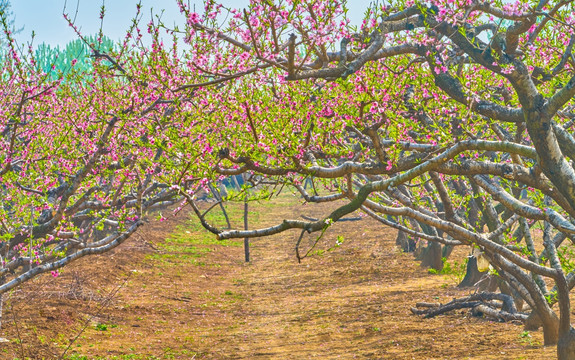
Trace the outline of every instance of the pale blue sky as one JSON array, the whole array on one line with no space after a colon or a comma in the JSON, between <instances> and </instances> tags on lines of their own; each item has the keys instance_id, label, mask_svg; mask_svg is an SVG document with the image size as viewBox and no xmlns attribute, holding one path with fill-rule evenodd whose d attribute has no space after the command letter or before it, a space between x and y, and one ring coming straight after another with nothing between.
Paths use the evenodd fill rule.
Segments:
<instances>
[{"instance_id":1,"label":"pale blue sky","mask_svg":"<svg viewBox=\"0 0 575 360\"><path fill-rule=\"evenodd\" d=\"M73 30L69 28L62 15L65 0L11 0L12 10L15 16L15 27L24 27L23 31L16 36L17 41L22 44L30 41L32 30L37 34L33 44L37 45L43 42L53 45L63 45L77 38ZM106 9L106 15L103 28L105 34L114 40L122 39L135 13L137 0L109 0L104 2ZM79 3L76 22L81 28L83 34L89 35L97 32L100 25L99 12L102 4L102 0L67 0L67 11L73 18ZM183 24L185 20L181 14L175 0L141 0L144 8L144 20L150 20L150 8L154 8L154 13L158 13L164 8L163 22L169 25L174 23ZM350 0L350 16L353 22L357 23L362 19L364 10L369 4L371 0ZM242 7L248 4L248 0L224 0L220 2L229 7ZM203 8L203 2L199 0L189 0L190 4L195 4L199 11Z\"/></svg>"}]
</instances>

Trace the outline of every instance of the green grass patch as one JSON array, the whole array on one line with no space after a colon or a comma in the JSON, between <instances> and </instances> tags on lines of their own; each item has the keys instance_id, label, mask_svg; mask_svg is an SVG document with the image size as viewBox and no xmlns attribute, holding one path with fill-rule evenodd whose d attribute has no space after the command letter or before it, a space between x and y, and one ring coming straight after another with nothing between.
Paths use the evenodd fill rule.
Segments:
<instances>
[{"instance_id":1,"label":"green grass patch","mask_svg":"<svg viewBox=\"0 0 575 360\"><path fill-rule=\"evenodd\" d=\"M169 348L164 348L164 354L160 357L151 355L129 354L122 355L116 356L108 356L104 357L96 356L89 356L77 354L72 354L65 357L66 360L162 360L173 359L177 356L189 356L190 359L196 356L201 355L201 353L188 350L176 350Z\"/></svg>"}]
</instances>

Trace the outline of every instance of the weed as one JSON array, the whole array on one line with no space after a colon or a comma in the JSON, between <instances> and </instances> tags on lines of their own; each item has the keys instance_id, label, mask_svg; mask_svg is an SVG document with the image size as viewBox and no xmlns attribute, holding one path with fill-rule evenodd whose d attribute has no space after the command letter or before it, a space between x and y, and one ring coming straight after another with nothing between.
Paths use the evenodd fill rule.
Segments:
<instances>
[{"instance_id":1,"label":"weed","mask_svg":"<svg viewBox=\"0 0 575 360\"><path fill-rule=\"evenodd\" d=\"M519 336L521 343L531 345L532 347L533 343L533 340L531 335L529 331L523 331L523 332L519 334Z\"/></svg>"},{"instance_id":2,"label":"weed","mask_svg":"<svg viewBox=\"0 0 575 360\"><path fill-rule=\"evenodd\" d=\"M467 266L468 259L467 258L462 262L454 261L452 265L445 257L442 258L443 266L441 271L434 269L429 269L427 273L434 274L438 274L445 275L449 276L452 281L456 283L460 283L463 279L465 275Z\"/></svg>"},{"instance_id":3,"label":"weed","mask_svg":"<svg viewBox=\"0 0 575 360\"><path fill-rule=\"evenodd\" d=\"M96 330L101 331L106 331L110 328L115 328L118 326L115 324L110 324L98 323L95 327Z\"/></svg>"}]
</instances>

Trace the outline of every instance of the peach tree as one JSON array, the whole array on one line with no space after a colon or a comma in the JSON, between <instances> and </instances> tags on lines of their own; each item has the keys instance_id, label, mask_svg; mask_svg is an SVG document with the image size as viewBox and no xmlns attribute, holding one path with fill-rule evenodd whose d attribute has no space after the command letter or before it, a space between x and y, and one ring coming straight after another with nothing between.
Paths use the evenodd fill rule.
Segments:
<instances>
[{"instance_id":1,"label":"peach tree","mask_svg":"<svg viewBox=\"0 0 575 360\"><path fill-rule=\"evenodd\" d=\"M176 96L166 94L165 84L154 81L156 73L164 71L152 55L156 51L136 46L148 32L139 29L139 12L124 40L112 47L101 33L93 37L85 37L78 32L79 40L60 53L45 47L35 51L32 45L23 48L15 42L4 14L2 18L6 41L0 61L1 76L0 155L0 295L41 274L47 273L57 277L64 266L82 257L105 253L124 242L147 220L150 211L171 205L178 201L178 191L160 179L163 171L158 162L164 155L163 149L172 146L165 143L157 144L154 135L157 127L174 113Z\"/></svg>"},{"instance_id":2,"label":"peach tree","mask_svg":"<svg viewBox=\"0 0 575 360\"><path fill-rule=\"evenodd\" d=\"M557 344L560 359L575 357L574 333L571 327L569 293L575 284L570 243L575 231L575 174L572 159L575 154L575 140L572 135L575 82L573 48L575 41L575 21L572 1L391 1L369 7L361 27L350 26L344 1L252 1L247 9L228 9L210 0L200 14L180 3L188 23L180 28L159 27L183 39L181 77L171 89L182 98L193 99L181 108L181 128L162 134L174 147L172 153L197 153L199 143L203 149L200 162L210 167L203 173L212 178L247 173L258 190L265 183L290 187L310 202L334 202L333 211L316 221L285 219L268 228L226 231L212 226L197 212L205 227L222 239L266 236L293 229L302 233L320 233L346 215L358 210L431 245L469 246L489 264L518 300L526 303L526 313L509 306L506 311L543 326L546 345ZM198 161L169 163L173 184L197 211L193 193L180 181L187 176L185 165ZM188 134L198 123L206 130L201 134ZM302 184L312 182L317 193L308 193ZM198 70L204 77L197 81ZM558 304L559 316L552 305Z\"/></svg>"}]
</instances>

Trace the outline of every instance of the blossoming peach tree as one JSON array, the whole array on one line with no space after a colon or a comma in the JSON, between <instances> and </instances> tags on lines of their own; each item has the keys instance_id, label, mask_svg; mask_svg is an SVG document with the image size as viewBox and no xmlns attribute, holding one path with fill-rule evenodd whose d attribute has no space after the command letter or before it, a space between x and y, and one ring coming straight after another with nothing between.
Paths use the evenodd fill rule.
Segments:
<instances>
[{"instance_id":1,"label":"blossoming peach tree","mask_svg":"<svg viewBox=\"0 0 575 360\"><path fill-rule=\"evenodd\" d=\"M545 345L558 344L559 359L575 357L575 334L571 327L569 293L575 284L570 242L575 232L575 174L572 159L575 154L575 140L572 135L575 82L573 48L575 41L574 7L571 1L387 1L368 8L364 22L358 27L350 26L344 1L251 1L247 10L227 9L211 0L200 15L179 2L188 24L168 31L185 39L181 59L181 77L171 89L182 98L194 99L181 109L179 127L161 135L174 146L166 161L180 153L198 153L198 144L202 144L201 162L208 165L212 177L248 174L254 184L273 183L292 188L310 202L334 202L333 211L317 221L286 219L271 227L251 230L221 230L209 224L197 210L203 225L222 239L266 236L294 229L302 234L323 232L335 221L358 210L421 241L451 246L471 246L476 254L486 260L515 299L515 303L500 295L504 308L497 312L543 326ZM171 162L172 183L197 211L194 197L181 182L192 159ZM205 132L191 137L188 131L201 122ZM313 195L303 188L304 182L313 183ZM199 82L186 76L197 76L198 70L205 75ZM222 26L223 14L230 18Z\"/></svg>"},{"instance_id":2,"label":"blossoming peach tree","mask_svg":"<svg viewBox=\"0 0 575 360\"><path fill-rule=\"evenodd\" d=\"M132 235L145 220L149 211L170 205L178 201L177 190L162 182L159 162L170 143L157 144L154 134L171 115L177 106L175 96L166 93L166 84L153 81L156 72L163 73L169 66L169 57L159 61L154 50L135 46L144 36L138 28L139 14L134 24L116 50L110 50L101 34L95 38L78 37L91 49L89 58L72 59L45 67L45 59L38 59L32 46L23 50L14 40L4 17L3 21L7 41L0 63L0 103L0 295L43 273L57 277L61 268L73 261L85 256L104 253L116 247Z\"/></svg>"}]
</instances>

